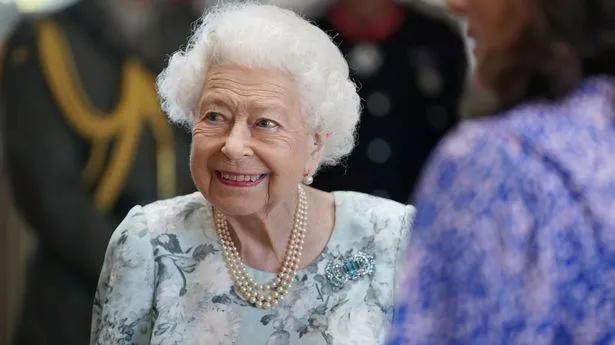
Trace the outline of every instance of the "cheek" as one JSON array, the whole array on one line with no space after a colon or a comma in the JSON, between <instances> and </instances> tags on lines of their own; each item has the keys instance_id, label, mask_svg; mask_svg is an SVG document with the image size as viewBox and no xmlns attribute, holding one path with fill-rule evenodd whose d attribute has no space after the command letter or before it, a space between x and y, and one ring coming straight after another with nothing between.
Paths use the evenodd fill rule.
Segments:
<instances>
[{"instance_id":1,"label":"cheek","mask_svg":"<svg viewBox=\"0 0 615 345\"><path fill-rule=\"evenodd\" d=\"M483 32L488 42L486 42L491 49L502 50L507 49L516 42L520 35L523 27L526 21L526 8L522 1L515 0L515 2L500 0L493 3L485 12L480 14L484 22Z\"/></svg>"},{"instance_id":2,"label":"cheek","mask_svg":"<svg viewBox=\"0 0 615 345\"><path fill-rule=\"evenodd\" d=\"M208 166L208 162L213 154L214 150L211 146L206 143L209 142L201 136L195 135L193 137L190 156L190 167L193 178L198 186L202 189L202 185L211 179L210 172Z\"/></svg>"},{"instance_id":3,"label":"cheek","mask_svg":"<svg viewBox=\"0 0 615 345\"><path fill-rule=\"evenodd\" d=\"M283 185L287 187L297 183L302 179L307 157L304 147L299 146L297 142L293 141L286 141L285 143L281 143L263 149L259 155L261 160L266 164L271 171L274 184L273 185L274 189L278 185Z\"/></svg>"}]
</instances>

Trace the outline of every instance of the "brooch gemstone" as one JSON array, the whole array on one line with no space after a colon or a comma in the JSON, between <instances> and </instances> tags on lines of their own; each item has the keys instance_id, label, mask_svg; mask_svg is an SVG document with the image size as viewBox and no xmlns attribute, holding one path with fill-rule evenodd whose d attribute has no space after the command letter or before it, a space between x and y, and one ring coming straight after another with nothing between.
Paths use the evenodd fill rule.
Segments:
<instances>
[{"instance_id":1,"label":"brooch gemstone","mask_svg":"<svg viewBox=\"0 0 615 345\"><path fill-rule=\"evenodd\" d=\"M375 259L373 255L370 255L362 251L360 251L355 254L328 263L325 269L325 275L330 284L337 288L342 288L349 281L354 281L367 275L373 274L375 267Z\"/></svg>"}]
</instances>

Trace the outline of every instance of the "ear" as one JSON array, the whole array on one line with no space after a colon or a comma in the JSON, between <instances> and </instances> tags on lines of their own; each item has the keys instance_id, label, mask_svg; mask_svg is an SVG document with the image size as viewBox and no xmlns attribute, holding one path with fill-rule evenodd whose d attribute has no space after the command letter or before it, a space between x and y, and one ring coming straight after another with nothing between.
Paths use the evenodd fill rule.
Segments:
<instances>
[{"instance_id":1,"label":"ear","mask_svg":"<svg viewBox=\"0 0 615 345\"><path fill-rule=\"evenodd\" d=\"M321 160L324 150L325 145L330 135L329 133L315 132L308 137L308 159L306 163L305 170L304 174L309 176L313 175L316 171Z\"/></svg>"}]
</instances>

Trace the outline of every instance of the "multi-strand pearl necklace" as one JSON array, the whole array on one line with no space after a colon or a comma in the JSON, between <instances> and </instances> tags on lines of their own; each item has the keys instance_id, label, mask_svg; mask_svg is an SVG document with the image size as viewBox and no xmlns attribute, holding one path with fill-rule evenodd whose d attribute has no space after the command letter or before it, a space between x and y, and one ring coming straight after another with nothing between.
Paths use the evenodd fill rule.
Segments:
<instances>
[{"instance_id":1,"label":"multi-strand pearl necklace","mask_svg":"<svg viewBox=\"0 0 615 345\"><path fill-rule=\"evenodd\" d=\"M235 291L245 300L260 308L267 309L277 304L288 292L299 266L307 225L307 197L303 187L298 185L298 200L294 216L294 222L285 256L281 270L271 282L262 285L255 282L247 272L231 236L227 219L223 214L216 210L215 216L217 231L222 245L226 266L234 283Z\"/></svg>"}]
</instances>

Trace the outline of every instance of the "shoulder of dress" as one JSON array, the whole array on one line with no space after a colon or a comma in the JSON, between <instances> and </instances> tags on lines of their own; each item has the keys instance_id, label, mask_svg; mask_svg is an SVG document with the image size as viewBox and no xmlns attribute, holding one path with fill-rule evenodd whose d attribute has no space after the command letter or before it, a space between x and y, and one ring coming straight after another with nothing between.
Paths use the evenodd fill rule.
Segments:
<instances>
[{"instance_id":1,"label":"shoulder of dress","mask_svg":"<svg viewBox=\"0 0 615 345\"><path fill-rule=\"evenodd\" d=\"M359 192L347 191L339 191L334 193L336 201L336 206L345 208L349 207L352 208L385 209L387 213L396 213L401 214L405 213L408 208L412 208L412 206L403 204L396 201Z\"/></svg>"},{"instance_id":2,"label":"shoulder of dress","mask_svg":"<svg viewBox=\"0 0 615 345\"><path fill-rule=\"evenodd\" d=\"M212 223L212 212L210 203L198 192L190 194L175 197L154 202L143 207L143 212L147 221L149 231L153 236L172 233L177 234L197 230L214 230L212 229L203 229Z\"/></svg>"},{"instance_id":3,"label":"shoulder of dress","mask_svg":"<svg viewBox=\"0 0 615 345\"><path fill-rule=\"evenodd\" d=\"M352 223L355 228L359 226L364 227L366 231L376 231L383 227L399 236L403 236L409 227L414 217L415 209L412 205L407 205L391 200L362 193L345 191L343 192L335 192L336 206L339 209L337 213L342 217L341 221Z\"/></svg>"}]
</instances>

